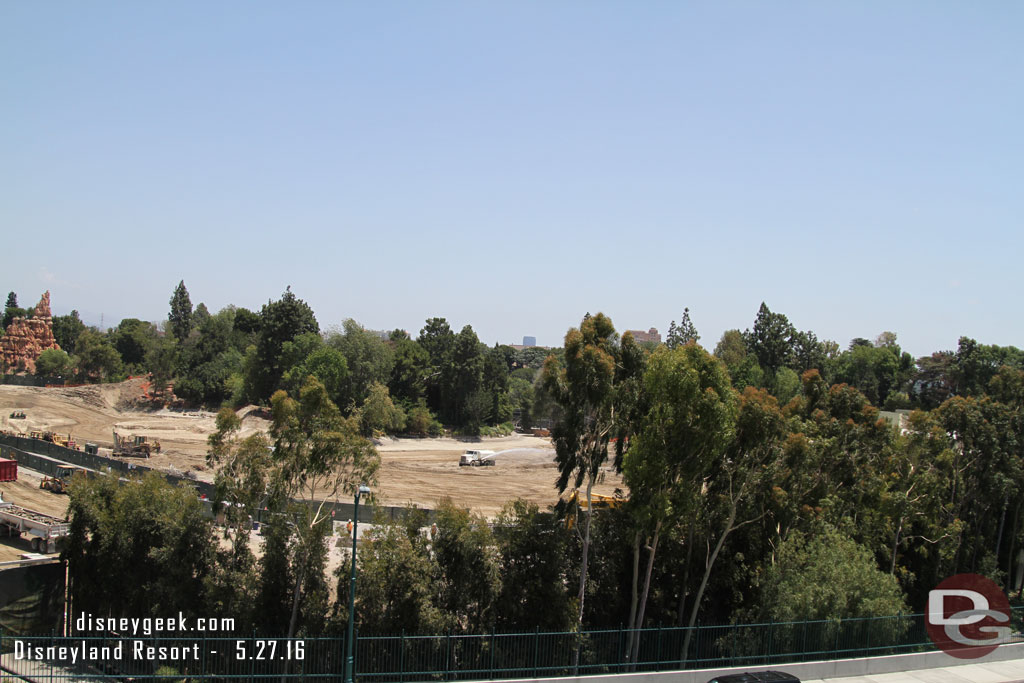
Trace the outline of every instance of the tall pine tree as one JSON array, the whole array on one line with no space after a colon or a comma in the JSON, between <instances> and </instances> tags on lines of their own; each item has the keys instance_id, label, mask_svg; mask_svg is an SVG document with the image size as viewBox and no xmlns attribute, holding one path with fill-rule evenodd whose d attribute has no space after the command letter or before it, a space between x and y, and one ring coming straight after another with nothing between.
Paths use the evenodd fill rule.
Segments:
<instances>
[{"instance_id":1,"label":"tall pine tree","mask_svg":"<svg viewBox=\"0 0 1024 683\"><path fill-rule=\"evenodd\" d=\"M170 313L168 317L173 335L180 342L184 342L190 334L193 326L193 310L187 288L182 280L175 290L170 300Z\"/></svg>"}]
</instances>

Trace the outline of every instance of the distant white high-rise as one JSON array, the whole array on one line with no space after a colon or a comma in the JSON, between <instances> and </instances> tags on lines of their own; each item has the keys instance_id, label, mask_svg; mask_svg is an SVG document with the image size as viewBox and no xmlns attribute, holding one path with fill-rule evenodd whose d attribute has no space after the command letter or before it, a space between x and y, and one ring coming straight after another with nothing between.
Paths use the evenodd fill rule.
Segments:
<instances>
[{"instance_id":1,"label":"distant white high-rise","mask_svg":"<svg viewBox=\"0 0 1024 683\"><path fill-rule=\"evenodd\" d=\"M531 347L536 346L536 338L533 336L524 336L522 344L524 347Z\"/></svg>"}]
</instances>

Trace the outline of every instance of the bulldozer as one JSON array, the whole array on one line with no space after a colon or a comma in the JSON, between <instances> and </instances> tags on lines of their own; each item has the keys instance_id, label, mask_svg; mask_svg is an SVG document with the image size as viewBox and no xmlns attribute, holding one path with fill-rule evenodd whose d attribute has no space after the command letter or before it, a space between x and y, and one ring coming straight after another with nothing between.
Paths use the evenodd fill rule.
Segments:
<instances>
[{"instance_id":1,"label":"bulldozer","mask_svg":"<svg viewBox=\"0 0 1024 683\"><path fill-rule=\"evenodd\" d=\"M118 456L144 457L149 458L153 452L159 453L161 449L161 445L159 441L155 440L150 441L149 437L141 435L120 436L116 431L113 432L114 442L113 455Z\"/></svg>"},{"instance_id":2,"label":"bulldozer","mask_svg":"<svg viewBox=\"0 0 1024 683\"><path fill-rule=\"evenodd\" d=\"M73 477L79 472L85 477L86 469L69 466L59 466L55 477L44 476L41 481L40 488L51 491L55 493L67 493Z\"/></svg>"}]
</instances>

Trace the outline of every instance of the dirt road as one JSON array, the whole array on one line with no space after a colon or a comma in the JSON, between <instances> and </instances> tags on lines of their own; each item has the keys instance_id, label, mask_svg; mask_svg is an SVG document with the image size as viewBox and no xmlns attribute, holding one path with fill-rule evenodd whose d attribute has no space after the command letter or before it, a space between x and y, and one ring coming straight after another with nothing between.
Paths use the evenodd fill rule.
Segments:
<instances>
[{"instance_id":1,"label":"dirt road","mask_svg":"<svg viewBox=\"0 0 1024 683\"><path fill-rule=\"evenodd\" d=\"M443 496L450 496L455 503L494 517L507 502L519 496L544 507L557 502L555 456L549 439L516 434L510 437L467 441L449 438L431 439L383 439L378 444L382 465L377 489L380 500L389 505L413 504L432 508ZM124 383L66 388L43 388L0 385L0 429L25 434L33 430L47 430L72 435L79 444L89 441L110 447L114 428L122 435L139 434L159 439L163 451L144 462L147 466L195 472L200 479L212 480L214 474L205 467L207 438L215 429L213 412L143 411L130 408L142 391L142 380L130 380ZM492 467L458 467L459 456L465 449L486 449L499 452ZM243 435L267 429L268 423L243 411ZM610 495L622 483L619 477L609 470L603 482L594 491ZM9 419L11 411L24 410L27 419Z\"/></svg>"}]
</instances>

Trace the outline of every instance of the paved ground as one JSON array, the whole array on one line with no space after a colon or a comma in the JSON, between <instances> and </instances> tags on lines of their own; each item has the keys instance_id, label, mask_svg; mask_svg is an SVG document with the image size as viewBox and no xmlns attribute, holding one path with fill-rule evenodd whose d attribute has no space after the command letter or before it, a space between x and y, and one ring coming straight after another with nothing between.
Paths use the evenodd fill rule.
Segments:
<instances>
[{"instance_id":1,"label":"paved ground","mask_svg":"<svg viewBox=\"0 0 1024 683\"><path fill-rule=\"evenodd\" d=\"M840 678L803 680L803 683L1020 683L1024 682L1024 660L1012 660L1002 662L978 663L915 671Z\"/></svg>"}]
</instances>

